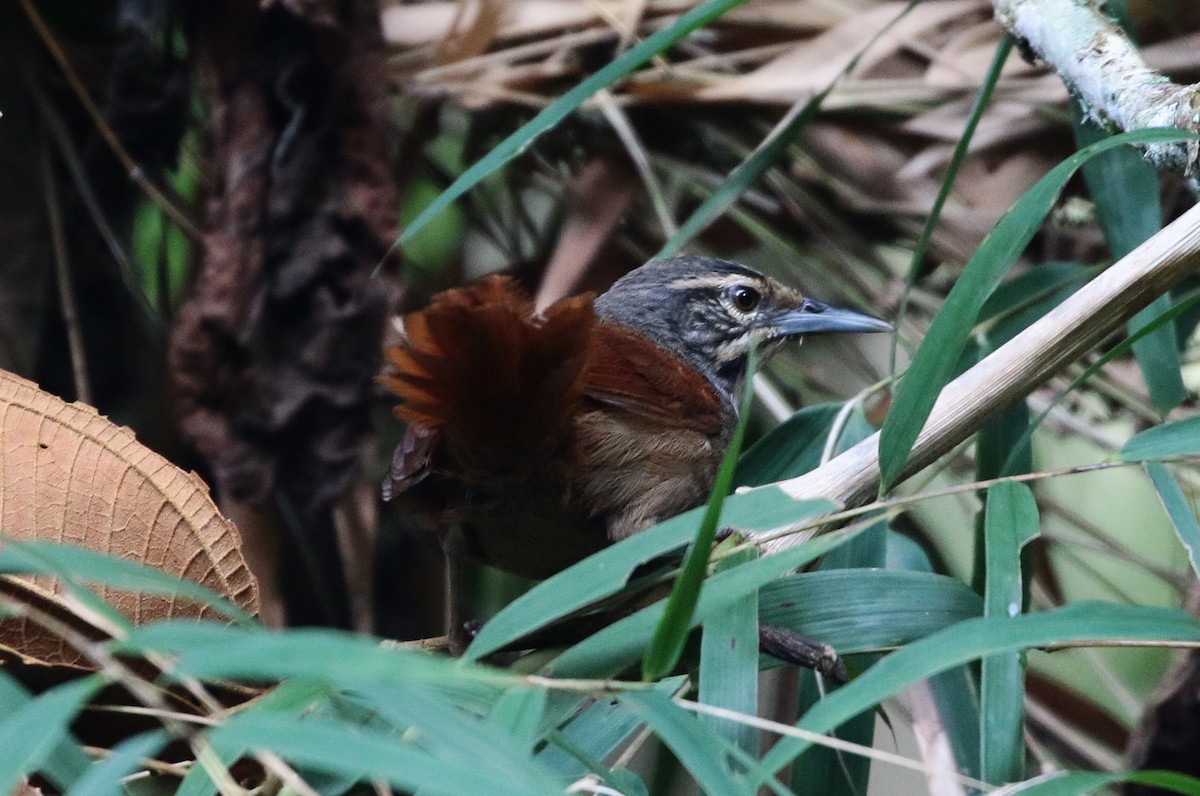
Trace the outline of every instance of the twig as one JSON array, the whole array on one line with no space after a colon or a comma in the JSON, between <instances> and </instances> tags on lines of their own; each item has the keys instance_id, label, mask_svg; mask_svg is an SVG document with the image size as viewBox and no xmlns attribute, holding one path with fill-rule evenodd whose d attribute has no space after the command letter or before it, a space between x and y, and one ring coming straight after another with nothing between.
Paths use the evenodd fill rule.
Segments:
<instances>
[{"instance_id":1,"label":"twig","mask_svg":"<svg viewBox=\"0 0 1200 796\"><path fill-rule=\"evenodd\" d=\"M41 159L43 190L54 255L55 272L61 313L66 333L77 401L90 405L94 405L88 374L86 355L71 278L68 249L64 224L58 200L57 181L48 146L43 139L41 147Z\"/></svg>"},{"instance_id":2,"label":"twig","mask_svg":"<svg viewBox=\"0 0 1200 796\"><path fill-rule=\"evenodd\" d=\"M1130 40L1091 3L1078 0L993 0L997 19L1032 52L1049 64L1083 105L1085 112L1102 123L1112 124L1124 131L1170 126L1193 131L1200 129L1200 85L1176 85L1148 66ZM1159 169L1171 169L1197 177L1197 160L1200 150L1197 141L1145 146L1145 158Z\"/></svg>"}]
</instances>

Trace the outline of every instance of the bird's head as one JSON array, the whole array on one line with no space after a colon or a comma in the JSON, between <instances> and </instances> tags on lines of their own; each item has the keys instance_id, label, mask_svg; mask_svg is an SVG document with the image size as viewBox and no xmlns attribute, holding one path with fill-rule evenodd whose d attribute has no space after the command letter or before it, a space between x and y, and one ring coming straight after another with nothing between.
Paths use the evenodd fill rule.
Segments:
<instances>
[{"instance_id":1,"label":"bird's head","mask_svg":"<svg viewBox=\"0 0 1200 796\"><path fill-rule=\"evenodd\" d=\"M597 315L604 321L620 324L642 334L662 348L676 354L701 373L731 401L744 381L748 351L753 345L763 357L774 351L782 342L809 334L836 332L851 333L890 331L890 324L866 314L832 307L812 299L744 265L710 257L688 256L649 262L624 276L594 302Z\"/></svg>"}]
</instances>

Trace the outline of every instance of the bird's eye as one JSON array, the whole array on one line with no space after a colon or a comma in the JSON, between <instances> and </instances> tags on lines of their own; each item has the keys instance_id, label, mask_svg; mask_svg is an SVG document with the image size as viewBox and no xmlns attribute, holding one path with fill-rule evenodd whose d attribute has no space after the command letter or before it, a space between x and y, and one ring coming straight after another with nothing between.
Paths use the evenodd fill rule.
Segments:
<instances>
[{"instance_id":1,"label":"bird's eye","mask_svg":"<svg viewBox=\"0 0 1200 796\"><path fill-rule=\"evenodd\" d=\"M739 285L732 288L730 292L730 296L735 307L742 312L749 312L755 309L759 304L761 300L761 294L753 288L745 285Z\"/></svg>"}]
</instances>

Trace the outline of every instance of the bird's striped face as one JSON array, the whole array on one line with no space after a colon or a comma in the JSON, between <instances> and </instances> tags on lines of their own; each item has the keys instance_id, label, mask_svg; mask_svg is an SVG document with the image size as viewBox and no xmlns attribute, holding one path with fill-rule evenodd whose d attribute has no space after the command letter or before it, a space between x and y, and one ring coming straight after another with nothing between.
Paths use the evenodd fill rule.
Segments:
<instances>
[{"instance_id":1,"label":"bird's striped face","mask_svg":"<svg viewBox=\"0 0 1200 796\"><path fill-rule=\"evenodd\" d=\"M647 264L627 274L595 302L596 312L602 319L624 325L642 334L663 348L675 353L707 377L711 383L731 398L739 389L745 373L747 355L752 345L765 357L782 343L810 333L887 331L889 324L861 313L832 308L738 263L703 257L682 257Z\"/></svg>"},{"instance_id":2,"label":"bird's striped face","mask_svg":"<svg viewBox=\"0 0 1200 796\"><path fill-rule=\"evenodd\" d=\"M687 311L679 330L682 339L688 346L709 356L714 370L720 370L745 359L752 345L765 355L790 336L780 321L804 309L806 299L799 293L770 278L750 272L747 268L745 273L732 272L698 276L683 276L669 282L669 290L685 297Z\"/></svg>"}]
</instances>

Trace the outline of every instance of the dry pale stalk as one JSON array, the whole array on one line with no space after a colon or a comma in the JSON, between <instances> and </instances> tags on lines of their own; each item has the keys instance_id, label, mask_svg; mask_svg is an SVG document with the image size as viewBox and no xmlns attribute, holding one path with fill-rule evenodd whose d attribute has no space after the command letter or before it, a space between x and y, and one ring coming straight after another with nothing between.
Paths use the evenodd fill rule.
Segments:
<instances>
[{"instance_id":1,"label":"dry pale stalk","mask_svg":"<svg viewBox=\"0 0 1200 796\"><path fill-rule=\"evenodd\" d=\"M1127 320L1200 266L1200 205L1196 206L1101 274L1055 309L945 387L915 444L901 476L910 476L950 451L1004 409L1032 391L1050 377L1121 327ZM796 500L826 497L844 507L860 505L875 496L879 486L878 432L809 474L765 488L780 488ZM808 534L794 534L764 541L764 552L776 552L804 541Z\"/></svg>"}]
</instances>

